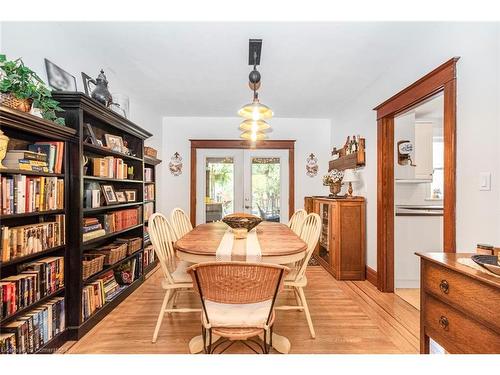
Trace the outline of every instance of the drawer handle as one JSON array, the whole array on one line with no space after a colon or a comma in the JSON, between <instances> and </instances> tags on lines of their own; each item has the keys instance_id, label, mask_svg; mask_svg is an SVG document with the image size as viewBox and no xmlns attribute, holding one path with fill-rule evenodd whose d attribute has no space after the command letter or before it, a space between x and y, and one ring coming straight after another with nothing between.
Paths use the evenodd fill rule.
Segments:
<instances>
[{"instance_id":1,"label":"drawer handle","mask_svg":"<svg viewBox=\"0 0 500 375\"><path fill-rule=\"evenodd\" d=\"M449 325L449 321L448 320L445 316L441 316L439 320L439 324L442 329L447 330Z\"/></svg>"},{"instance_id":2,"label":"drawer handle","mask_svg":"<svg viewBox=\"0 0 500 375\"><path fill-rule=\"evenodd\" d=\"M448 284L447 280L441 280L440 284L439 285L440 290L444 293L447 294L449 293L449 282Z\"/></svg>"}]
</instances>

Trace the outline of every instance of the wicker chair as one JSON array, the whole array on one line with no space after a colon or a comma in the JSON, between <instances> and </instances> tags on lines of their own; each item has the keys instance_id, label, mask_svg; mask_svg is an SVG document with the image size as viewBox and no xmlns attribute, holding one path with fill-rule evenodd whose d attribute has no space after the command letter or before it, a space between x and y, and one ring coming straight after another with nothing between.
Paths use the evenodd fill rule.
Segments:
<instances>
[{"instance_id":1,"label":"wicker chair","mask_svg":"<svg viewBox=\"0 0 500 375\"><path fill-rule=\"evenodd\" d=\"M171 221L175 236L174 241L182 237L193 229L193 227L187 215L183 210L179 208L174 208L171 214Z\"/></svg>"},{"instance_id":2,"label":"wicker chair","mask_svg":"<svg viewBox=\"0 0 500 375\"><path fill-rule=\"evenodd\" d=\"M305 219L307 215L307 213L304 209L300 209L295 212L288 223L288 225L292 231L298 235L300 235L303 224Z\"/></svg>"},{"instance_id":3,"label":"wicker chair","mask_svg":"<svg viewBox=\"0 0 500 375\"><path fill-rule=\"evenodd\" d=\"M255 352L259 353L249 343L255 344L264 353L268 354L272 343L272 328L275 316L274 305L277 296L283 285L283 280L289 269L284 266L261 263L233 262L208 262L194 265L188 268L188 272L192 277L195 289L199 293L203 309L202 316L202 334L205 353L213 353L225 343L230 343L218 352L223 353L238 340ZM222 337L216 344L212 345L212 334ZM262 334L263 336L263 345L252 338Z\"/></svg>"},{"instance_id":4,"label":"wicker chair","mask_svg":"<svg viewBox=\"0 0 500 375\"><path fill-rule=\"evenodd\" d=\"M172 235L173 231L165 216L159 213L155 213L150 217L149 224L149 231L154 250L159 260L160 265L164 275L162 282L162 287L166 292L157 321L153 336L152 343L156 342L159 330L165 313L180 312L197 312L201 311L200 309L182 308L176 308L176 302L177 294L181 291L193 291L193 286L191 278L185 271L191 264L184 261L177 261L175 254Z\"/></svg>"},{"instance_id":5,"label":"wicker chair","mask_svg":"<svg viewBox=\"0 0 500 375\"><path fill-rule=\"evenodd\" d=\"M303 288L307 286L306 270L310 259L319 239L321 228L321 219L319 215L315 213L311 213L305 218L300 237L307 245L307 249L305 257L293 265L292 270L284 280L285 290L293 291L296 297L297 305L290 306L285 305L276 307L277 310L295 310L304 311L305 313L310 332L312 338L315 338L315 333L312 321Z\"/></svg>"}]
</instances>

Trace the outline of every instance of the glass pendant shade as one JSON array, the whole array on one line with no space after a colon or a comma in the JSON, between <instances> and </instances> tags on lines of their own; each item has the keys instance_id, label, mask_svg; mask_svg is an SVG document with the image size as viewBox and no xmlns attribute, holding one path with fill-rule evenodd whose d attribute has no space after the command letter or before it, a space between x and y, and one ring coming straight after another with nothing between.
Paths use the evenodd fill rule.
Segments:
<instances>
[{"instance_id":1,"label":"glass pendant shade","mask_svg":"<svg viewBox=\"0 0 500 375\"><path fill-rule=\"evenodd\" d=\"M242 107L238 112L238 115L246 119L257 121L258 120L263 120L272 118L274 112L270 108L265 105L261 104L258 100L254 100L253 103L247 104Z\"/></svg>"},{"instance_id":2,"label":"glass pendant shade","mask_svg":"<svg viewBox=\"0 0 500 375\"><path fill-rule=\"evenodd\" d=\"M271 128L269 124L262 120L246 120L241 123L239 127L241 131L258 132L263 132Z\"/></svg>"},{"instance_id":3,"label":"glass pendant shade","mask_svg":"<svg viewBox=\"0 0 500 375\"><path fill-rule=\"evenodd\" d=\"M262 140L267 139L267 135L263 133L259 132L255 132L247 131L248 132L244 132L239 136L243 139L248 140L253 142Z\"/></svg>"}]
</instances>

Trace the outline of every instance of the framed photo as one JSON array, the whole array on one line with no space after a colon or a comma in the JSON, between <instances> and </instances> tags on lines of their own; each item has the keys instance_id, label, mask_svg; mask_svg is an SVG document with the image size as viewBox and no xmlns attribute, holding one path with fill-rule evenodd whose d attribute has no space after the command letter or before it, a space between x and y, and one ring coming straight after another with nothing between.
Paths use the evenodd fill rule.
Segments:
<instances>
[{"instance_id":1,"label":"framed photo","mask_svg":"<svg viewBox=\"0 0 500 375\"><path fill-rule=\"evenodd\" d=\"M124 191L116 191L115 193L118 203L125 203L127 202L127 198Z\"/></svg>"},{"instance_id":2,"label":"framed photo","mask_svg":"<svg viewBox=\"0 0 500 375\"><path fill-rule=\"evenodd\" d=\"M118 202L114 189L112 185L101 185L101 190L104 196L105 201L107 205L117 204Z\"/></svg>"},{"instance_id":3,"label":"framed photo","mask_svg":"<svg viewBox=\"0 0 500 375\"><path fill-rule=\"evenodd\" d=\"M105 134L106 146L113 151L122 152L124 145L122 137L110 134Z\"/></svg>"},{"instance_id":4,"label":"framed photo","mask_svg":"<svg viewBox=\"0 0 500 375\"><path fill-rule=\"evenodd\" d=\"M125 190L124 192L126 196L127 202L135 202L137 200L136 193L138 191L134 190Z\"/></svg>"},{"instance_id":5,"label":"framed photo","mask_svg":"<svg viewBox=\"0 0 500 375\"><path fill-rule=\"evenodd\" d=\"M47 59L45 59L45 64L47 75L48 82L49 86L57 90L64 91L70 91L77 92L76 78L72 75L61 68Z\"/></svg>"},{"instance_id":6,"label":"framed photo","mask_svg":"<svg viewBox=\"0 0 500 375\"><path fill-rule=\"evenodd\" d=\"M91 89L89 85L89 84L93 79L85 73L83 72L81 72L83 84L84 84L84 90L86 95L90 97L91 95Z\"/></svg>"}]
</instances>

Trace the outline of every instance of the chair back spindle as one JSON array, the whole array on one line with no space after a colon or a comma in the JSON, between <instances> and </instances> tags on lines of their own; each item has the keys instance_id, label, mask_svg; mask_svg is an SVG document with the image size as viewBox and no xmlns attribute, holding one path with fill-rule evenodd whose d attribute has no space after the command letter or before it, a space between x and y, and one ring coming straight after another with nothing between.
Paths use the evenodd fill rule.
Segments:
<instances>
[{"instance_id":1,"label":"chair back spindle","mask_svg":"<svg viewBox=\"0 0 500 375\"><path fill-rule=\"evenodd\" d=\"M189 232L193 229L193 227L187 215L183 210L179 208L175 208L171 214L171 221L174 231L176 237L175 240L179 239Z\"/></svg>"},{"instance_id":2,"label":"chair back spindle","mask_svg":"<svg viewBox=\"0 0 500 375\"><path fill-rule=\"evenodd\" d=\"M305 257L296 263L297 270L296 279L302 278L305 274L307 266L312 255L315 249L318 242L321 230L321 219L319 215L315 213L311 213L305 218L300 235L300 238L307 244L307 248Z\"/></svg>"},{"instance_id":3,"label":"chair back spindle","mask_svg":"<svg viewBox=\"0 0 500 375\"><path fill-rule=\"evenodd\" d=\"M173 230L166 217L160 213L154 213L149 220L149 232L154 250L158 258L165 277L171 285L174 283L171 273L175 271L177 263L173 243L174 241Z\"/></svg>"},{"instance_id":4,"label":"chair back spindle","mask_svg":"<svg viewBox=\"0 0 500 375\"><path fill-rule=\"evenodd\" d=\"M304 221L307 216L307 212L303 209L300 209L295 212L292 216L288 224L288 225L292 231L298 235L300 235Z\"/></svg>"}]
</instances>

